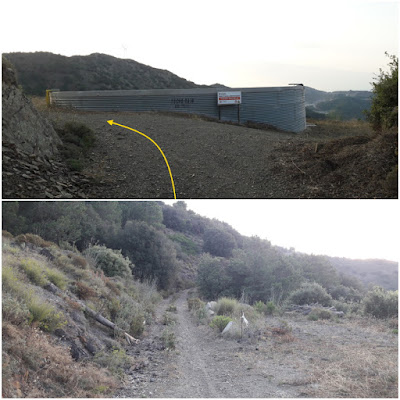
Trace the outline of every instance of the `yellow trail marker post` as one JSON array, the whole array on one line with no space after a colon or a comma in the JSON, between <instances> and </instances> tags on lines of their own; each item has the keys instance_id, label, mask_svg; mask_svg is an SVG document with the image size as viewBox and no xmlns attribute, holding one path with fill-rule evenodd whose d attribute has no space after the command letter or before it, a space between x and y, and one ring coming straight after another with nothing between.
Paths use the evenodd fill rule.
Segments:
<instances>
[{"instance_id":1,"label":"yellow trail marker post","mask_svg":"<svg viewBox=\"0 0 400 400\"><path fill-rule=\"evenodd\" d=\"M117 123L112 120L108 120L107 122L111 125L116 125L127 129L140 134L152 142L158 149L161 153L164 159L168 169L170 176L173 190L174 198L176 200L176 196L175 187L172 175L171 170L166 157L161 149L155 141L146 135L139 131L129 127Z\"/></svg>"}]
</instances>

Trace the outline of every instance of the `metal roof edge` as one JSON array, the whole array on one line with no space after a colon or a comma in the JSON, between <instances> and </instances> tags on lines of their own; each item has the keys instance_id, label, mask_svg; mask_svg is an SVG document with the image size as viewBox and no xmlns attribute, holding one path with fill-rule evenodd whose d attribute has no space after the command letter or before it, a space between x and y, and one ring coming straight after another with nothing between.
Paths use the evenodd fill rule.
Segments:
<instances>
[{"instance_id":1,"label":"metal roof edge","mask_svg":"<svg viewBox=\"0 0 400 400\"><path fill-rule=\"evenodd\" d=\"M146 95L179 95L202 94L211 94L219 92L239 91L246 92L260 92L273 91L296 90L303 90L304 86L288 86L266 87L229 88L201 88L179 89L155 89L133 90L105 90L83 91L69 91L55 92L51 93L57 96L58 93L75 95L96 96L106 95L107 96Z\"/></svg>"}]
</instances>

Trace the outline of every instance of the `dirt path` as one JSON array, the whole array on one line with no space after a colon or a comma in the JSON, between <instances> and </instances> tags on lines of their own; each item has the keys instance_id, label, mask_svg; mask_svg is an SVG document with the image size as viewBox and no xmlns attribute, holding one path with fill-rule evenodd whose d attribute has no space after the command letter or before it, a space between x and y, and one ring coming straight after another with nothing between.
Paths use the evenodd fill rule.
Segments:
<instances>
[{"instance_id":1,"label":"dirt path","mask_svg":"<svg viewBox=\"0 0 400 400\"><path fill-rule=\"evenodd\" d=\"M146 338L130 351L136 361L130 372L123 388L115 397L196 398L243 398L346 397L383 397L397 397L397 336L384 326L366 321L356 322L345 319L341 321L311 321L301 315L288 314L283 317L269 317L258 330L240 340L224 338L206 325L199 324L196 318L187 309L187 291L180 292L178 299L171 298L163 301L158 309L156 320ZM175 350L166 350L162 338L164 332L174 333ZM273 327L281 326L282 322L291 330L286 336L273 335ZM175 324L164 325L166 311L172 306L176 306L176 312L167 312L177 320Z\"/></svg>"},{"instance_id":2,"label":"dirt path","mask_svg":"<svg viewBox=\"0 0 400 400\"><path fill-rule=\"evenodd\" d=\"M205 325L197 325L195 319L188 310L187 303L187 291L183 291L176 302L176 323L173 328L176 347L175 351L164 352L164 357L157 360L156 365L152 364L144 374L145 378L132 386L127 385L125 389L119 393L117 397L136 397L140 396L168 398L188 398L261 397L297 397L301 392L301 386L285 387L280 386L281 380L301 379L302 372L267 358L267 364L257 365L260 360L264 359L265 351L256 342L246 341L227 340L218 335ZM158 312L158 326L153 327L152 338L161 336L161 330L166 328L159 325L164 311L168 303L164 302ZM145 349L148 344L142 342L141 347ZM143 358L143 351L137 351Z\"/></svg>"}]
</instances>

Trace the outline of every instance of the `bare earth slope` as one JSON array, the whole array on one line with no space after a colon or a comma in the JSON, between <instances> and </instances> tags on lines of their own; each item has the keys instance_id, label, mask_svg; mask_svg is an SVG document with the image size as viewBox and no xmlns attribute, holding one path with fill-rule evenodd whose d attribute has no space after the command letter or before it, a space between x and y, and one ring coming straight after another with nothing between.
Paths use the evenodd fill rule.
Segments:
<instances>
[{"instance_id":1,"label":"bare earth slope","mask_svg":"<svg viewBox=\"0 0 400 400\"><path fill-rule=\"evenodd\" d=\"M341 322L309 321L303 316L288 315L284 317L293 331L285 337L274 336L272 328L281 324L280 319L269 317L265 329L250 337L246 336L240 341L223 338L205 325L197 325L196 319L188 312L186 300L187 291L181 293L175 304L177 309L176 324L167 328L175 334L176 350L163 353L150 351L151 346L156 346L165 327L161 324L163 312L169 304L165 300L158 314L158 324L153 326L149 337L140 343L134 351L138 359L142 358L141 366L131 373L131 377L116 397L153 397L170 398L195 397L208 398L297 397L363 397L367 394L379 397L383 393L388 397L396 397L397 355L397 336L391 333L378 331L375 326L361 326L346 320ZM380 382L373 389L363 387L365 381L371 383L371 377L384 376L387 381L383 389Z\"/></svg>"}]
</instances>

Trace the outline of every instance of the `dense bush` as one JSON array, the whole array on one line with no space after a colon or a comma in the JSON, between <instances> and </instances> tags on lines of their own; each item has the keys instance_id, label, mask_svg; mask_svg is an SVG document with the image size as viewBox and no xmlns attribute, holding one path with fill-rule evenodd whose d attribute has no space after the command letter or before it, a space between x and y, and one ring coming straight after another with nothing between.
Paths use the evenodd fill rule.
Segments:
<instances>
[{"instance_id":1,"label":"dense bush","mask_svg":"<svg viewBox=\"0 0 400 400\"><path fill-rule=\"evenodd\" d=\"M398 123L398 56L386 54L390 59L389 66L389 72L385 72L381 69L376 81L372 83L374 97L373 97L370 111L366 113L368 121L372 124L373 128L378 131L396 126Z\"/></svg>"},{"instance_id":2,"label":"dense bush","mask_svg":"<svg viewBox=\"0 0 400 400\"><path fill-rule=\"evenodd\" d=\"M165 290L170 288L175 282L177 266L176 252L172 242L168 239L164 233L141 221L128 221L118 237L118 242L124 255L128 257L135 265L133 272L134 276L142 281L149 280L155 280L159 289Z\"/></svg>"},{"instance_id":3,"label":"dense bush","mask_svg":"<svg viewBox=\"0 0 400 400\"><path fill-rule=\"evenodd\" d=\"M230 281L227 275L223 259L213 257L205 253L200 259L198 268L197 283L198 284L200 293L207 299L215 299L224 293L230 286Z\"/></svg>"},{"instance_id":4,"label":"dense bush","mask_svg":"<svg viewBox=\"0 0 400 400\"><path fill-rule=\"evenodd\" d=\"M110 277L119 276L124 277L128 277L132 275L131 265L130 260L122 255L121 250L113 250L106 247L96 245L98 246L91 246L83 253L88 255L95 262L95 266L103 271L106 276Z\"/></svg>"},{"instance_id":5,"label":"dense bush","mask_svg":"<svg viewBox=\"0 0 400 400\"><path fill-rule=\"evenodd\" d=\"M70 167L76 170L82 170L84 166L84 159L89 149L94 145L95 139L95 133L90 128L83 124L75 122L68 122L61 128L56 128L56 130L63 142L63 147L61 151Z\"/></svg>"},{"instance_id":6,"label":"dense bush","mask_svg":"<svg viewBox=\"0 0 400 400\"><path fill-rule=\"evenodd\" d=\"M384 318L397 317L398 313L398 291L386 291L382 288L378 286L374 286L373 290L369 291L363 301L364 311L364 315L371 315L377 318Z\"/></svg>"},{"instance_id":7,"label":"dense bush","mask_svg":"<svg viewBox=\"0 0 400 400\"><path fill-rule=\"evenodd\" d=\"M302 305L305 304L317 303L325 306L329 306L332 301L332 297L327 293L326 289L317 283L313 282L314 283L305 283L298 289L291 294L288 300L290 303Z\"/></svg>"},{"instance_id":8,"label":"dense bush","mask_svg":"<svg viewBox=\"0 0 400 400\"><path fill-rule=\"evenodd\" d=\"M210 228L205 231L204 236L204 244L203 248L204 252L208 252L212 255L222 257L230 257L234 248L236 247L236 242L234 236L230 233L222 229L216 228Z\"/></svg>"}]
</instances>

